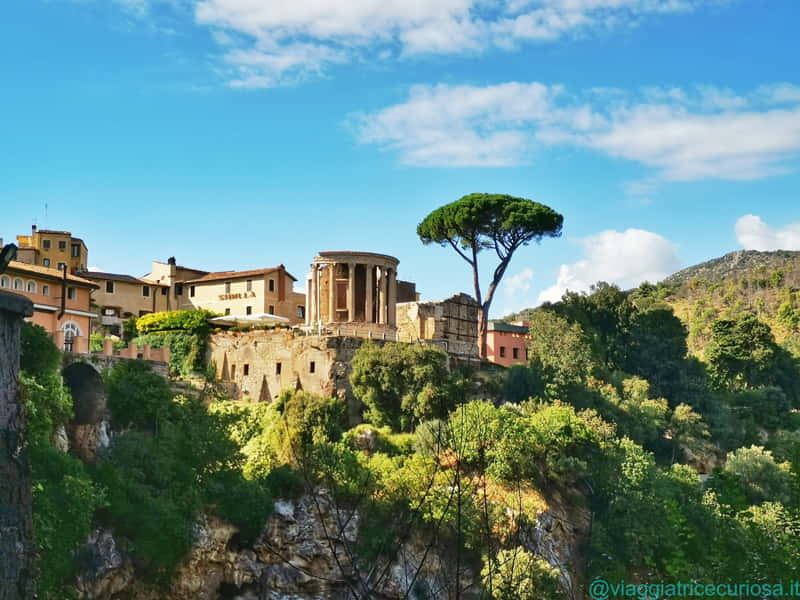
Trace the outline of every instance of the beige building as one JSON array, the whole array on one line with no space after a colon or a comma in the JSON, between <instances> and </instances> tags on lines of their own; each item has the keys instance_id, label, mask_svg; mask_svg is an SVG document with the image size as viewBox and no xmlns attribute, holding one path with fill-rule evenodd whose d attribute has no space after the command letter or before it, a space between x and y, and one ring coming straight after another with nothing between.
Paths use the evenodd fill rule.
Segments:
<instances>
[{"instance_id":1,"label":"beige building","mask_svg":"<svg viewBox=\"0 0 800 600\"><path fill-rule=\"evenodd\" d=\"M224 315L246 316L266 313L286 318L292 324L302 323L305 319L305 295L294 291L292 286L296 280L282 265L276 267L244 271L229 271L208 273L196 278L178 282L173 285L173 291L179 309L202 308Z\"/></svg>"},{"instance_id":2,"label":"beige building","mask_svg":"<svg viewBox=\"0 0 800 600\"><path fill-rule=\"evenodd\" d=\"M95 283L99 287L92 293L92 302L100 316L98 324L109 333L121 335L122 322L132 317L139 317L145 314L167 310L167 302L169 298L169 286L142 278L138 278L127 275L98 272L81 272L80 276Z\"/></svg>"},{"instance_id":3,"label":"beige building","mask_svg":"<svg viewBox=\"0 0 800 600\"><path fill-rule=\"evenodd\" d=\"M30 235L17 235L17 243L18 247L17 260L24 263L60 270L65 266L70 274L85 271L88 259L88 250L83 240L72 236L71 232L51 230L39 230L34 224Z\"/></svg>"},{"instance_id":4,"label":"beige building","mask_svg":"<svg viewBox=\"0 0 800 600\"><path fill-rule=\"evenodd\" d=\"M446 351L453 357L463 360L470 361L478 359L478 304L471 296L461 293L441 301L431 302L422 302L418 301L398 303L396 308L397 312L397 341L413 343L418 342L433 343Z\"/></svg>"}]
</instances>

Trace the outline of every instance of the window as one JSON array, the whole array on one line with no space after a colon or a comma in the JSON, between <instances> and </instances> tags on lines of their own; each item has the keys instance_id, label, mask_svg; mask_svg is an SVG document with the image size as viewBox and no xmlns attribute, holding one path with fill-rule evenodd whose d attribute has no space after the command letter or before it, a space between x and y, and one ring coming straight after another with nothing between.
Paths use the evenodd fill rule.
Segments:
<instances>
[{"instance_id":1,"label":"window","mask_svg":"<svg viewBox=\"0 0 800 600\"><path fill-rule=\"evenodd\" d=\"M81 257L80 256L80 245L78 244L72 244L71 247L71 256L77 258Z\"/></svg>"},{"instance_id":2,"label":"window","mask_svg":"<svg viewBox=\"0 0 800 600\"><path fill-rule=\"evenodd\" d=\"M311 361L309 367L309 372L311 373L315 373L315 361Z\"/></svg>"},{"instance_id":3,"label":"window","mask_svg":"<svg viewBox=\"0 0 800 600\"><path fill-rule=\"evenodd\" d=\"M281 373L281 368L282 366L280 362L277 362L276 365L276 375L280 375Z\"/></svg>"},{"instance_id":4,"label":"window","mask_svg":"<svg viewBox=\"0 0 800 600\"><path fill-rule=\"evenodd\" d=\"M249 364L245 364L244 366L243 364L243 376L248 376L249 374Z\"/></svg>"},{"instance_id":5,"label":"window","mask_svg":"<svg viewBox=\"0 0 800 600\"><path fill-rule=\"evenodd\" d=\"M274 292L274 279L269 279L269 288L268 288L270 292Z\"/></svg>"},{"instance_id":6,"label":"window","mask_svg":"<svg viewBox=\"0 0 800 600\"><path fill-rule=\"evenodd\" d=\"M4 276L0 277L0 288L9 288L10 286L10 281L8 277Z\"/></svg>"},{"instance_id":7,"label":"window","mask_svg":"<svg viewBox=\"0 0 800 600\"><path fill-rule=\"evenodd\" d=\"M66 250L67 242L62 240L58 242L58 248L61 252L62 251Z\"/></svg>"},{"instance_id":8,"label":"window","mask_svg":"<svg viewBox=\"0 0 800 600\"><path fill-rule=\"evenodd\" d=\"M192 285L190 288L190 297L195 297L196 287L197 286Z\"/></svg>"},{"instance_id":9,"label":"window","mask_svg":"<svg viewBox=\"0 0 800 600\"><path fill-rule=\"evenodd\" d=\"M269 314L275 314L275 310L274 305L269 305L268 310Z\"/></svg>"},{"instance_id":10,"label":"window","mask_svg":"<svg viewBox=\"0 0 800 600\"><path fill-rule=\"evenodd\" d=\"M60 328L64 335L64 352L72 352L74 345L74 338L83 334L82 333L78 324L72 321L68 321Z\"/></svg>"},{"instance_id":11,"label":"window","mask_svg":"<svg viewBox=\"0 0 800 600\"><path fill-rule=\"evenodd\" d=\"M149 297L150 295L150 287L148 286L143 286L142 289L142 293L143 297Z\"/></svg>"},{"instance_id":12,"label":"window","mask_svg":"<svg viewBox=\"0 0 800 600\"><path fill-rule=\"evenodd\" d=\"M181 283L176 283L175 286L175 296L182 296L183 294L183 284Z\"/></svg>"},{"instance_id":13,"label":"window","mask_svg":"<svg viewBox=\"0 0 800 600\"><path fill-rule=\"evenodd\" d=\"M512 351L512 355L513 359L517 359L519 358L518 353L519 355L519 349L517 348L513 348Z\"/></svg>"},{"instance_id":14,"label":"window","mask_svg":"<svg viewBox=\"0 0 800 600\"><path fill-rule=\"evenodd\" d=\"M502 358L506 356L506 347L504 346L500 346L499 351L499 356Z\"/></svg>"},{"instance_id":15,"label":"window","mask_svg":"<svg viewBox=\"0 0 800 600\"><path fill-rule=\"evenodd\" d=\"M14 278L13 289L16 290L22 290L23 288L23 282L21 279L17 278L15 280Z\"/></svg>"},{"instance_id":16,"label":"window","mask_svg":"<svg viewBox=\"0 0 800 600\"><path fill-rule=\"evenodd\" d=\"M252 313L252 306L247 306L246 309L246 315L251 315Z\"/></svg>"},{"instance_id":17,"label":"window","mask_svg":"<svg viewBox=\"0 0 800 600\"><path fill-rule=\"evenodd\" d=\"M230 294L231 292L231 282L225 282L225 294Z\"/></svg>"},{"instance_id":18,"label":"window","mask_svg":"<svg viewBox=\"0 0 800 600\"><path fill-rule=\"evenodd\" d=\"M166 287L162 287L161 290L161 294L162 296L166 296L168 294L168 290Z\"/></svg>"},{"instance_id":19,"label":"window","mask_svg":"<svg viewBox=\"0 0 800 600\"><path fill-rule=\"evenodd\" d=\"M225 308L225 313L224 313L226 316L231 314L231 309L229 308Z\"/></svg>"},{"instance_id":20,"label":"window","mask_svg":"<svg viewBox=\"0 0 800 600\"><path fill-rule=\"evenodd\" d=\"M48 258L43 258L42 263L43 266L46 267L50 267L51 265L51 260Z\"/></svg>"},{"instance_id":21,"label":"window","mask_svg":"<svg viewBox=\"0 0 800 600\"><path fill-rule=\"evenodd\" d=\"M301 305L297 305L297 318L302 319L306 318L305 317L305 307Z\"/></svg>"},{"instance_id":22,"label":"window","mask_svg":"<svg viewBox=\"0 0 800 600\"><path fill-rule=\"evenodd\" d=\"M70 300L75 300L76 298L76 289L77 288L69 286L71 287L67 287L67 299Z\"/></svg>"},{"instance_id":23,"label":"window","mask_svg":"<svg viewBox=\"0 0 800 600\"><path fill-rule=\"evenodd\" d=\"M50 290L49 285L43 285L42 290L42 295L47 296L51 295L50 294Z\"/></svg>"},{"instance_id":24,"label":"window","mask_svg":"<svg viewBox=\"0 0 800 600\"><path fill-rule=\"evenodd\" d=\"M230 375L231 379L235 379L236 373L236 365L234 364L231 365Z\"/></svg>"},{"instance_id":25,"label":"window","mask_svg":"<svg viewBox=\"0 0 800 600\"><path fill-rule=\"evenodd\" d=\"M29 293L36 293L37 291L37 286L35 282L33 281L28 281L26 285L26 291Z\"/></svg>"},{"instance_id":26,"label":"window","mask_svg":"<svg viewBox=\"0 0 800 600\"><path fill-rule=\"evenodd\" d=\"M106 293L111 294L113 294L115 290L114 289L114 282L112 281L106 281Z\"/></svg>"},{"instance_id":27,"label":"window","mask_svg":"<svg viewBox=\"0 0 800 600\"><path fill-rule=\"evenodd\" d=\"M247 280L246 283L246 291L248 291L248 292L252 291L252 280Z\"/></svg>"},{"instance_id":28,"label":"window","mask_svg":"<svg viewBox=\"0 0 800 600\"><path fill-rule=\"evenodd\" d=\"M51 240L47 239L43 239L45 240L42 240L42 248L48 250L51 248Z\"/></svg>"},{"instance_id":29,"label":"window","mask_svg":"<svg viewBox=\"0 0 800 600\"><path fill-rule=\"evenodd\" d=\"M62 271L66 269L66 263L62 262L58 262L57 265L58 270L60 270Z\"/></svg>"}]
</instances>

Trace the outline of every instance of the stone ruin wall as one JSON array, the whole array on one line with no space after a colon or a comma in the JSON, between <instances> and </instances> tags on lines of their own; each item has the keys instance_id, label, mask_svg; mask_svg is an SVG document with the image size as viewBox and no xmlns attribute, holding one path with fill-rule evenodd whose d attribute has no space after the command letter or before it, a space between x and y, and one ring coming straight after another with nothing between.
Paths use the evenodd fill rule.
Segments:
<instances>
[{"instance_id":1,"label":"stone ruin wall","mask_svg":"<svg viewBox=\"0 0 800 600\"><path fill-rule=\"evenodd\" d=\"M432 342L446 350L451 357L468 362L478 359L477 330L478 305L472 297L462 293L438 302L415 302L397 303L397 340L412 343L422 340Z\"/></svg>"}]
</instances>

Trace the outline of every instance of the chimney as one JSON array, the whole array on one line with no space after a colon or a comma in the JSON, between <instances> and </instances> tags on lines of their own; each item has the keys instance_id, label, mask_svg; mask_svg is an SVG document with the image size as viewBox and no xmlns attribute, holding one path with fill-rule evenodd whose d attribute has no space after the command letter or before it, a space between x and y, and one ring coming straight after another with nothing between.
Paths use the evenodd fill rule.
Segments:
<instances>
[{"instance_id":1,"label":"chimney","mask_svg":"<svg viewBox=\"0 0 800 600\"><path fill-rule=\"evenodd\" d=\"M37 226L35 224L31 226L32 235L33 234L35 234L37 230Z\"/></svg>"},{"instance_id":2,"label":"chimney","mask_svg":"<svg viewBox=\"0 0 800 600\"><path fill-rule=\"evenodd\" d=\"M168 258L167 264L174 266L176 265L176 258L173 256Z\"/></svg>"}]
</instances>

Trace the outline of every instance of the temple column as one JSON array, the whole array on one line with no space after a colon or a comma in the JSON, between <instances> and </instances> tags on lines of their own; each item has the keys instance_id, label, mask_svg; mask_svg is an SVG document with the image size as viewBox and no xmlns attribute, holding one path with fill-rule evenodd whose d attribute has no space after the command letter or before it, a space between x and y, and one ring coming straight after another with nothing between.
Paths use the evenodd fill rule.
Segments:
<instances>
[{"instance_id":1,"label":"temple column","mask_svg":"<svg viewBox=\"0 0 800 600\"><path fill-rule=\"evenodd\" d=\"M328 322L334 322L336 319L336 291L335 264L329 262L328 266L329 274L329 309Z\"/></svg>"},{"instance_id":2,"label":"temple column","mask_svg":"<svg viewBox=\"0 0 800 600\"><path fill-rule=\"evenodd\" d=\"M379 324L387 324L387 301L388 283L387 274L388 268L381 266L380 271L379 305Z\"/></svg>"},{"instance_id":3,"label":"temple column","mask_svg":"<svg viewBox=\"0 0 800 600\"><path fill-rule=\"evenodd\" d=\"M308 288L308 295L306 321L307 325L313 325L317 318L318 291L317 288L318 266L315 264L311 264L311 276Z\"/></svg>"},{"instance_id":4,"label":"temple column","mask_svg":"<svg viewBox=\"0 0 800 600\"><path fill-rule=\"evenodd\" d=\"M348 320L350 322L355 322L355 271L356 263L348 263L348 287L347 298Z\"/></svg>"},{"instance_id":5,"label":"temple column","mask_svg":"<svg viewBox=\"0 0 800 600\"><path fill-rule=\"evenodd\" d=\"M374 291L373 274L374 266L368 263L366 266L365 295L365 321L369 323L373 323L373 295Z\"/></svg>"},{"instance_id":6,"label":"temple column","mask_svg":"<svg viewBox=\"0 0 800 600\"><path fill-rule=\"evenodd\" d=\"M387 322L389 326L394 327L396 324L396 274L395 269L391 269L387 278L388 292L387 315Z\"/></svg>"}]
</instances>

